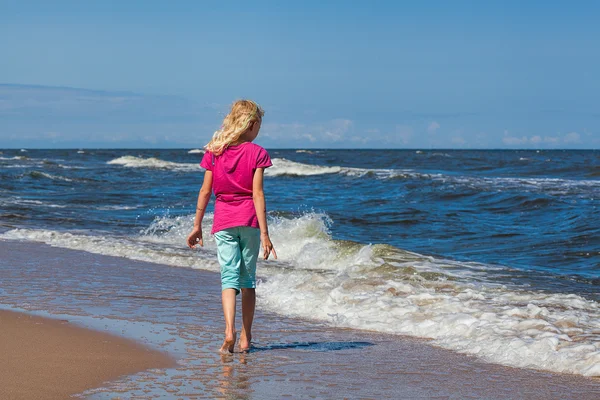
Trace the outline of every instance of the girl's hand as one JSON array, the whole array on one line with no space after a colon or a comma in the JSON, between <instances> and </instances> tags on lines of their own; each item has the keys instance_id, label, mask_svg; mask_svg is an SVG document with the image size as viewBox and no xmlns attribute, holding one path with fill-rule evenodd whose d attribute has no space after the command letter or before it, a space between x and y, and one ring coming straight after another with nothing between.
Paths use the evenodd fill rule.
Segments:
<instances>
[{"instance_id":1,"label":"girl's hand","mask_svg":"<svg viewBox=\"0 0 600 400\"><path fill-rule=\"evenodd\" d=\"M268 234L261 234L261 241L263 249L263 257L265 260L268 259L269 255L272 253L275 260L277 257L276 252L270 239Z\"/></svg>"},{"instance_id":2,"label":"girl's hand","mask_svg":"<svg viewBox=\"0 0 600 400\"><path fill-rule=\"evenodd\" d=\"M202 231L201 227L197 228L194 228L194 229L189 235L187 239L187 245L193 250L198 243L202 248L203 246L203 242Z\"/></svg>"}]
</instances>

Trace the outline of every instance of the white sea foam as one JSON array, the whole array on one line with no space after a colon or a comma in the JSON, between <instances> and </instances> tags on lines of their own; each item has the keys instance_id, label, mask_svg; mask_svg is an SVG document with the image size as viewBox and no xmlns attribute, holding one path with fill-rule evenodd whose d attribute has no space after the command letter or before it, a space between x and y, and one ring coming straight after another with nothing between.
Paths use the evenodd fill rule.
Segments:
<instances>
[{"instance_id":1,"label":"white sea foam","mask_svg":"<svg viewBox=\"0 0 600 400\"><path fill-rule=\"evenodd\" d=\"M188 151L189 154L203 154L205 151L201 149L193 149Z\"/></svg>"},{"instance_id":2,"label":"white sea foam","mask_svg":"<svg viewBox=\"0 0 600 400\"><path fill-rule=\"evenodd\" d=\"M276 176L288 175L293 176L307 176L333 174L338 174L355 177L371 176L377 179L395 179L399 178L410 179L419 179L448 182L489 190L516 188L547 192L551 194L563 194L574 189L589 189L589 187L600 187L600 180L579 180L555 178L502 177L458 176L447 175L436 173L423 173L408 169L376 169L334 166L326 166L300 163L282 158L273 158L273 167L266 170L265 175ZM443 152L435 155L446 156Z\"/></svg>"},{"instance_id":3,"label":"white sea foam","mask_svg":"<svg viewBox=\"0 0 600 400\"><path fill-rule=\"evenodd\" d=\"M333 166L324 166L301 163L281 158L272 158L273 167L266 169L265 174L269 176L309 176L333 174L339 174L356 177L361 177L367 175L372 175L376 178L381 179L385 179L401 177L420 176L431 176L427 174L418 174L411 170L389 169L373 169ZM145 158L133 156L123 156L106 162L109 164L118 165L133 168L152 168L173 170L180 171L191 171L195 172L202 169L197 163L177 163L163 160L156 158Z\"/></svg>"},{"instance_id":4,"label":"white sea foam","mask_svg":"<svg viewBox=\"0 0 600 400\"><path fill-rule=\"evenodd\" d=\"M83 167L75 166L71 166L63 164L57 163L60 161L65 161L61 159L32 159L26 156L16 156L7 158L3 157L0 157L0 161L6 161L19 160L25 162L23 163L3 165L2 168L31 168L35 167L42 168L55 168L57 167L65 169L83 169ZM68 178L58 177L50 178L50 176L44 176L51 179L65 180L69 180ZM37 174L37 171L33 171L28 174ZM41 177L45 173L39 172Z\"/></svg>"},{"instance_id":5,"label":"white sea foam","mask_svg":"<svg viewBox=\"0 0 600 400\"><path fill-rule=\"evenodd\" d=\"M272 158L273 167L267 169L264 175L273 176L280 176L284 175L295 176L308 176L332 174L339 174L356 177L361 177L367 175L372 175L377 178L382 179L386 179L413 175L417 175L414 171L410 170L390 169L374 169L334 166L325 166L301 163L281 158Z\"/></svg>"},{"instance_id":6,"label":"white sea foam","mask_svg":"<svg viewBox=\"0 0 600 400\"><path fill-rule=\"evenodd\" d=\"M0 157L0 160L24 160L28 158L24 156L15 156L13 157Z\"/></svg>"},{"instance_id":7,"label":"white sea foam","mask_svg":"<svg viewBox=\"0 0 600 400\"><path fill-rule=\"evenodd\" d=\"M53 208L65 208L68 206L43 202L38 200L23 199L19 197L14 197L12 198L8 198L0 199L0 205L7 205L11 206L15 205L38 206Z\"/></svg>"},{"instance_id":8,"label":"white sea foam","mask_svg":"<svg viewBox=\"0 0 600 400\"><path fill-rule=\"evenodd\" d=\"M72 179L64 177L59 175L55 175L39 171L31 171L31 172L27 174L33 177L41 177L53 180L72 182Z\"/></svg>"},{"instance_id":9,"label":"white sea foam","mask_svg":"<svg viewBox=\"0 0 600 400\"><path fill-rule=\"evenodd\" d=\"M341 173L342 168L337 166L331 166L333 167L305 164L296 162L282 158L272 158L273 166L267 169L265 173L267 175L273 176L288 175L306 176Z\"/></svg>"},{"instance_id":10,"label":"white sea foam","mask_svg":"<svg viewBox=\"0 0 600 400\"><path fill-rule=\"evenodd\" d=\"M537 190L548 190L559 193L569 189L579 187L600 186L600 180L573 180L550 178L522 178L500 177L492 178L473 176L454 176L419 172L409 169L381 169L315 165L297 162L282 158L272 158L273 167L266 169L266 176L315 176L336 174L359 178L366 176L370 176L376 179L419 179L449 182L487 189L518 187L525 187ZM108 164L122 165L131 168L151 168L195 172L203 169L196 163L177 163L154 158L145 158L133 156L124 156L108 161Z\"/></svg>"},{"instance_id":11,"label":"white sea foam","mask_svg":"<svg viewBox=\"0 0 600 400\"><path fill-rule=\"evenodd\" d=\"M337 174L357 178L368 176L378 179L419 179L446 182L463 185L482 190L499 190L514 189L544 192L553 195L559 195L581 191L587 194L590 187L600 188L600 180L579 180L555 178L501 177L461 176L455 176L436 173L423 173L408 169L377 169L318 165L301 163L282 158L272 158L273 166L265 171L266 176L295 176L299 177ZM203 170L197 163L177 163L154 158L147 158L131 156L124 156L108 161L108 164L120 165L131 168L151 168L190 172L197 172ZM53 179L61 179L59 176ZM69 180L67 177L62 180Z\"/></svg>"},{"instance_id":12,"label":"white sea foam","mask_svg":"<svg viewBox=\"0 0 600 400\"><path fill-rule=\"evenodd\" d=\"M332 240L327 229L328 219L323 215L310 213L296 218L279 218L270 220L270 229L279 257L278 261L261 262L259 266L259 305L271 311L293 316L322 320L333 325L430 338L434 344L457 351L474 355L491 362L518 367L531 368L600 377L600 307L598 303L573 294L546 293L495 284L485 281L485 265L472 265L438 259L404 251L387 245L370 245ZM136 237L92 236L86 233L67 233L45 230L15 229L0 235L1 239L22 239L46 242L51 245L183 267L199 268L218 271L215 254L215 244L209 233L212 215L207 215L204 226L205 248L195 253L185 247L185 239L192 226L192 215L181 217L159 217Z\"/></svg>"},{"instance_id":13,"label":"white sea foam","mask_svg":"<svg viewBox=\"0 0 600 400\"><path fill-rule=\"evenodd\" d=\"M35 165L17 164L12 164L10 165L3 165L2 168L31 168L35 167Z\"/></svg>"},{"instance_id":14,"label":"white sea foam","mask_svg":"<svg viewBox=\"0 0 600 400\"><path fill-rule=\"evenodd\" d=\"M132 168L147 168L166 169L180 171L197 171L201 170L200 166L196 163L177 163L163 160L156 158L147 158L131 156L128 155L117 158L107 162L107 164L120 165Z\"/></svg>"},{"instance_id":15,"label":"white sea foam","mask_svg":"<svg viewBox=\"0 0 600 400\"><path fill-rule=\"evenodd\" d=\"M86 169L88 168L77 166L73 166L61 164L57 164L58 167L65 169Z\"/></svg>"},{"instance_id":16,"label":"white sea foam","mask_svg":"<svg viewBox=\"0 0 600 400\"><path fill-rule=\"evenodd\" d=\"M100 210L133 210L142 207L142 205L131 206L129 205L108 205L104 206L100 206L94 207L95 209Z\"/></svg>"},{"instance_id":17,"label":"white sea foam","mask_svg":"<svg viewBox=\"0 0 600 400\"><path fill-rule=\"evenodd\" d=\"M600 188L600 180L576 180L556 178L537 178L515 177L492 177L494 178L471 176L459 176L457 177L443 177L442 180L451 180L452 182L486 190L497 190L516 189L537 192L543 192L554 195L560 195L577 191L581 191L587 194L590 188Z\"/></svg>"},{"instance_id":18,"label":"white sea foam","mask_svg":"<svg viewBox=\"0 0 600 400\"><path fill-rule=\"evenodd\" d=\"M183 267L197 268L218 271L216 260L212 260L206 254L202 254L198 257L192 257L189 250L182 248L167 248L163 245L153 244L149 241L145 243L137 239L107 236L93 236L82 233L68 233L49 230L37 230L17 229L1 234L0 238L9 239L17 239L43 242L53 246L85 251L92 253L112 256L123 257L130 259L164 264Z\"/></svg>"}]
</instances>

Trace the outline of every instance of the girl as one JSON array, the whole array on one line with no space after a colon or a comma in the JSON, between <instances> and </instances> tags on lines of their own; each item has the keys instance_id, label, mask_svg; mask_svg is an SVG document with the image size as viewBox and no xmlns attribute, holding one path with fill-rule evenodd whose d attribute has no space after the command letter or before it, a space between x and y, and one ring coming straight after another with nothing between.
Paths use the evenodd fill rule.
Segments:
<instances>
[{"instance_id":1,"label":"girl","mask_svg":"<svg viewBox=\"0 0 600 400\"><path fill-rule=\"evenodd\" d=\"M215 194L214 218L212 230L217 244L218 258L221 267L222 301L225 320L225 339L220 350L223 353L232 353L236 342L235 318L237 293L242 292L242 330L240 340L240 351L249 351L251 343L251 331L255 309L256 265L261 241L263 249L263 256L266 260L271 253L277 258L275 250L269 238L263 184L264 169L273 165L265 148L252 143L259 133L264 112L255 102L248 100L239 100L233 104L221 127L205 147L206 151L200 165L206 169L203 184L199 193L193 229L187 239L188 246L193 249L198 244L203 247L202 228L202 221L212 190Z\"/></svg>"}]
</instances>

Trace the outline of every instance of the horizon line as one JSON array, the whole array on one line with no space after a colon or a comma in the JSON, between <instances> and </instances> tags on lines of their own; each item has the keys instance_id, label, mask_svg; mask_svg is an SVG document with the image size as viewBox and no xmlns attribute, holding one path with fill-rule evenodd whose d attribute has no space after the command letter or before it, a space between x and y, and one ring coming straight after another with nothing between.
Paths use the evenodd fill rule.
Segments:
<instances>
[{"instance_id":1,"label":"horizon line","mask_svg":"<svg viewBox=\"0 0 600 400\"><path fill-rule=\"evenodd\" d=\"M367 150L382 151L390 150L394 151L398 150L415 151L434 151L438 150L451 151L598 151L600 148L447 148L443 147L437 148L411 147L403 148L375 148L371 147L359 148L316 147L270 147L262 146L269 149L284 150L342 150L346 151L353 150ZM42 147L0 147L0 151L7 150L179 150L202 149L203 146L189 147L58 147L54 148Z\"/></svg>"}]
</instances>

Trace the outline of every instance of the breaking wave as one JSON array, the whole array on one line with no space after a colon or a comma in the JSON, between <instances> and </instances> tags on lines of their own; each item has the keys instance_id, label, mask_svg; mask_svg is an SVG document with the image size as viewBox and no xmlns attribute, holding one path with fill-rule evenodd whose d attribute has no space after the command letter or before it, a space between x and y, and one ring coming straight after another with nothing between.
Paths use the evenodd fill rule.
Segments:
<instances>
[{"instance_id":1,"label":"breaking wave","mask_svg":"<svg viewBox=\"0 0 600 400\"><path fill-rule=\"evenodd\" d=\"M198 163L177 163L163 160L156 158L147 158L132 156L123 156L107 162L107 164L120 165L131 168L145 168L164 169L180 171L197 171L201 169Z\"/></svg>"},{"instance_id":2,"label":"breaking wave","mask_svg":"<svg viewBox=\"0 0 600 400\"><path fill-rule=\"evenodd\" d=\"M259 266L259 305L267 310L291 316L320 320L333 325L427 338L437 345L499 364L600 377L600 307L598 303L573 294L550 293L517 286L500 285L486 278L488 272L502 267L445 260L406 251L388 245L370 244L334 240L328 231L329 219L325 214L308 213L291 218L270 218L270 229L279 257L277 261L262 261ZM50 230L15 229L2 234L0 238L39 241L55 246L182 267L205 269L218 272L215 243L209 233L212 217L209 213L205 221L205 248L195 253L185 247L185 239L193 224L193 216L160 217L134 236L94 236L84 232L62 232Z\"/></svg>"}]
</instances>

